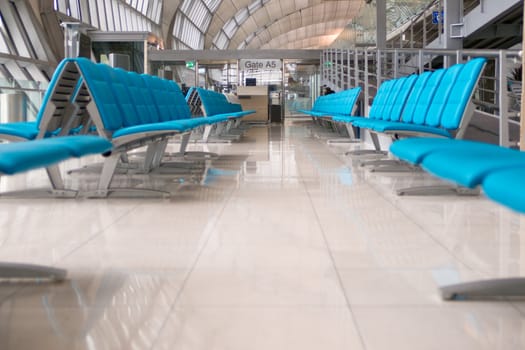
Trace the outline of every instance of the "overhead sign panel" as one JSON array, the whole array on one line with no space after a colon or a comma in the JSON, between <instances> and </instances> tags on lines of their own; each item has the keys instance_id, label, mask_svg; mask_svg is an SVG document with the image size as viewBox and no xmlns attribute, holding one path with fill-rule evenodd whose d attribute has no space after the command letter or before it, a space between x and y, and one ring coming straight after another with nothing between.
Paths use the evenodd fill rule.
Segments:
<instances>
[{"instance_id":1,"label":"overhead sign panel","mask_svg":"<svg viewBox=\"0 0 525 350\"><path fill-rule=\"evenodd\" d=\"M435 24L444 23L444 11L433 11L432 14L432 23Z\"/></svg>"},{"instance_id":2,"label":"overhead sign panel","mask_svg":"<svg viewBox=\"0 0 525 350\"><path fill-rule=\"evenodd\" d=\"M239 69L245 71L266 71L271 70L269 71L277 70L277 71L282 69L282 65L281 60L277 59L240 59L240 65Z\"/></svg>"}]
</instances>

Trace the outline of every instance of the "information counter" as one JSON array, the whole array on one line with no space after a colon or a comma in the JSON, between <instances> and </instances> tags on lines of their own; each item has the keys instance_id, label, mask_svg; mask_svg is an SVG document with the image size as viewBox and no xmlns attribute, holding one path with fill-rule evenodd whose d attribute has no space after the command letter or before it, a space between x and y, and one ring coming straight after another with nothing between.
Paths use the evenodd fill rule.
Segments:
<instances>
[{"instance_id":1,"label":"information counter","mask_svg":"<svg viewBox=\"0 0 525 350\"><path fill-rule=\"evenodd\" d=\"M269 103L268 86L237 86L237 95L239 102L242 106L243 110L255 110L256 113L243 117L243 121L254 122L262 122L267 123L269 119L268 106Z\"/></svg>"}]
</instances>

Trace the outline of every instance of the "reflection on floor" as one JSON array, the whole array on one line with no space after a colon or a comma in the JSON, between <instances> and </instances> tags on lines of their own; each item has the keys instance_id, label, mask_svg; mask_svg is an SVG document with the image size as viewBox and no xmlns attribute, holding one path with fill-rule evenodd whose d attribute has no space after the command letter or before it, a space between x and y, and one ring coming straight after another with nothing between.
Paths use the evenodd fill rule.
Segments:
<instances>
[{"instance_id":1,"label":"reflection on floor","mask_svg":"<svg viewBox=\"0 0 525 350\"><path fill-rule=\"evenodd\" d=\"M172 198L114 198L91 200L0 198L0 260L49 264L69 269L69 279L63 284L0 284L0 349L200 349L204 350L309 349L462 349L525 349L525 300L443 302L436 287L450 283L497 276L525 275L525 219L481 197L396 197L394 189L410 185L437 181L424 174L378 174L362 168L344 154L351 145L330 145L315 136L315 128L306 120L295 119L282 126L253 126L240 143L207 145L207 150L219 153L220 158L206 163L192 173L118 176L114 184L162 188L172 192ZM1 191L47 185L44 172L38 171L14 177L1 178ZM65 175L72 186L91 186L97 174L86 171ZM71 162L66 167L77 168L82 164ZM192 145L194 150L204 150L202 145Z\"/></svg>"}]
</instances>

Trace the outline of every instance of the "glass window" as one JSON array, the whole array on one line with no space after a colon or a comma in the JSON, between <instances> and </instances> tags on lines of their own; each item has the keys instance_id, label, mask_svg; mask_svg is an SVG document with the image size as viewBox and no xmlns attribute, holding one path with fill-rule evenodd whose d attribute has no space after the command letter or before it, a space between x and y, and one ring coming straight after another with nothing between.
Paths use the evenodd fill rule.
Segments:
<instances>
[{"instance_id":1,"label":"glass window","mask_svg":"<svg viewBox=\"0 0 525 350\"><path fill-rule=\"evenodd\" d=\"M260 8L262 7L262 2L259 0L257 0L248 6L248 11L249 9L250 14L252 14Z\"/></svg>"},{"instance_id":2,"label":"glass window","mask_svg":"<svg viewBox=\"0 0 525 350\"><path fill-rule=\"evenodd\" d=\"M162 1L160 0L155 0L156 2L156 12L153 17L153 19L155 23L159 23L160 21L161 12L162 6Z\"/></svg>"},{"instance_id":3,"label":"glass window","mask_svg":"<svg viewBox=\"0 0 525 350\"><path fill-rule=\"evenodd\" d=\"M233 18L232 18L224 25L223 30L228 37L231 38L232 38L236 31L238 27L237 24Z\"/></svg>"},{"instance_id":4,"label":"glass window","mask_svg":"<svg viewBox=\"0 0 525 350\"><path fill-rule=\"evenodd\" d=\"M99 24L98 13L97 4L96 2L93 2L89 3L89 9L90 13L91 23L93 26L98 28L100 27Z\"/></svg>"},{"instance_id":5,"label":"glass window","mask_svg":"<svg viewBox=\"0 0 525 350\"><path fill-rule=\"evenodd\" d=\"M83 18L81 16L80 8L78 2L78 0L70 0L69 2L69 6L71 14L71 16L75 18L79 19Z\"/></svg>"},{"instance_id":6,"label":"glass window","mask_svg":"<svg viewBox=\"0 0 525 350\"><path fill-rule=\"evenodd\" d=\"M112 0L106 0L106 12L107 26L107 30L110 31L115 31L115 24L114 26L115 16L113 15L112 6Z\"/></svg>"},{"instance_id":7,"label":"glass window","mask_svg":"<svg viewBox=\"0 0 525 350\"><path fill-rule=\"evenodd\" d=\"M8 42L9 38L8 34L6 30L6 27L3 21L2 14L0 11L0 53L4 53L9 54L11 53L9 47Z\"/></svg>"},{"instance_id":8,"label":"glass window","mask_svg":"<svg viewBox=\"0 0 525 350\"><path fill-rule=\"evenodd\" d=\"M223 31L219 32L214 42L218 49L226 49L229 42L229 39Z\"/></svg>"},{"instance_id":9,"label":"glass window","mask_svg":"<svg viewBox=\"0 0 525 350\"><path fill-rule=\"evenodd\" d=\"M137 7L136 6L137 11L141 12L142 14L143 12L144 0L138 0Z\"/></svg>"},{"instance_id":10,"label":"glass window","mask_svg":"<svg viewBox=\"0 0 525 350\"><path fill-rule=\"evenodd\" d=\"M206 5L211 12L214 13L218 8L220 6L221 0L205 0Z\"/></svg>"},{"instance_id":11,"label":"glass window","mask_svg":"<svg viewBox=\"0 0 525 350\"><path fill-rule=\"evenodd\" d=\"M3 8L6 12L2 12L3 23L7 36L8 44L11 48L12 54L16 54L23 57L32 58L36 58L35 54L30 46L29 39L25 30L23 27L23 23L20 17L15 3L8 2Z\"/></svg>"},{"instance_id":12,"label":"glass window","mask_svg":"<svg viewBox=\"0 0 525 350\"><path fill-rule=\"evenodd\" d=\"M112 5L113 9L114 20L115 30L117 31L121 31L123 30L121 22L122 21L122 17L120 12L119 3L118 1L113 1Z\"/></svg>"},{"instance_id":13,"label":"glass window","mask_svg":"<svg viewBox=\"0 0 525 350\"><path fill-rule=\"evenodd\" d=\"M98 9L99 19L99 29L106 31L107 29L107 25L106 20L107 18L105 9L105 5L104 0L97 0Z\"/></svg>"},{"instance_id":14,"label":"glass window","mask_svg":"<svg viewBox=\"0 0 525 350\"><path fill-rule=\"evenodd\" d=\"M235 16L235 19L238 24L244 23L247 19L249 15L249 13L248 8L244 8L240 10L239 10Z\"/></svg>"}]
</instances>

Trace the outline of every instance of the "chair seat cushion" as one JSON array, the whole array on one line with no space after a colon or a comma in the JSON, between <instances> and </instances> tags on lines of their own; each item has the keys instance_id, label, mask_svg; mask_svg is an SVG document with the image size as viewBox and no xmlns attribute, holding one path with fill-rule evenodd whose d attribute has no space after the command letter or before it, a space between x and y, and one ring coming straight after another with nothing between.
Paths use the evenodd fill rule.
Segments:
<instances>
[{"instance_id":1,"label":"chair seat cushion","mask_svg":"<svg viewBox=\"0 0 525 350\"><path fill-rule=\"evenodd\" d=\"M122 128L118 130L113 134L113 138L143 133L164 131L167 133L171 132L176 133L180 133L188 131L203 124L198 121L191 122L195 119L200 119L198 118L191 119L188 119L173 121L155 123L143 124Z\"/></svg>"},{"instance_id":2,"label":"chair seat cushion","mask_svg":"<svg viewBox=\"0 0 525 350\"><path fill-rule=\"evenodd\" d=\"M9 143L0 144L0 173L9 175L38 168L46 167L71 157L70 152L68 149L59 144L45 143L40 142L46 140L33 141Z\"/></svg>"},{"instance_id":3,"label":"chair seat cushion","mask_svg":"<svg viewBox=\"0 0 525 350\"><path fill-rule=\"evenodd\" d=\"M365 119L364 117L358 116L349 116L337 115L332 118L332 119L337 122L350 123L352 123L358 120Z\"/></svg>"},{"instance_id":4,"label":"chair seat cushion","mask_svg":"<svg viewBox=\"0 0 525 350\"><path fill-rule=\"evenodd\" d=\"M231 118L233 118L233 116L225 114L218 114L220 115L215 115L211 116L203 117L204 120L205 118L206 124L210 125L214 124L228 121Z\"/></svg>"},{"instance_id":5,"label":"chair seat cushion","mask_svg":"<svg viewBox=\"0 0 525 350\"><path fill-rule=\"evenodd\" d=\"M505 169L513 167L525 167L525 153L510 149L488 144L474 145L470 143L462 143L463 148L450 149L444 149L430 153L422 160L421 164L424 169L437 176L457 183L463 186L472 188L480 185L486 175L497 170Z\"/></svg>"},{"instance_id":6,"label":"chair seat cushion","mask_svg":"<svg viewBox=\"0 0 525 350\"><path fill-rule=\"evenodd\" d=\"M34 139L38 134L37 122L16 122L14 123L4 123L0 124L0 135L4 134L7 135L13 136L30 140Z\"/></svg>"},{"instance_id":7,"label":"chair seat cushion","mask_svg":"<svg viewBox=\"0 0 525 350\"><path fill-rule=\"evenodd\" d=\"M441 128L423 125L417 124L406 123L402 122L383 121L381 122L375 123L369 127L375 131L375 132L395 134L420 134L441 136L449 138L453 138L449 131Z\"/></svg>"},{"instance_id":8,"label":"chair seat cushion","mask_svg":"<svg viewBox=\"0 0 525 350\"><path fill-rule=\"evenodd\" d=\"M519 212L525 213L525 167L519 167L495 171L486 176L483 182L483 188L485 195L495 201Z\"/></svg>"},{"instance_id":9,"label":"chair seat cushion","mask_svg":"<svg viewBox=\"0 0 525 350\"><path fill-rule=\"evenodd\" d=\"M45 142L55 145L59 145L69 151L71 156L76 157L80 157L92 154L99 154L107 152L111 150L112 146L111 142L101 137L92 135L78 135L76 136L56 137L54 138L39 140L39 143L47 146Z\"/></svg>"},{"instance_id":10,"label":"chair seat cushion","mask_svg":"<svg viewBox=\"0 0 525 350\"><path fill-rule=\"evenodd\" d=\"M393 142L390 147L390 152L401 160L417 165L429 154L437 150L448 148L462 148L461 144L470 141L464 141L446 138L418 137L413 137L400 140Z\"/></svg>"}]
</instances>

